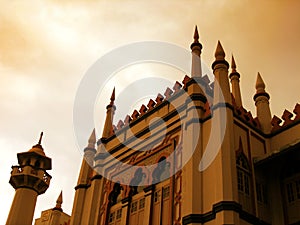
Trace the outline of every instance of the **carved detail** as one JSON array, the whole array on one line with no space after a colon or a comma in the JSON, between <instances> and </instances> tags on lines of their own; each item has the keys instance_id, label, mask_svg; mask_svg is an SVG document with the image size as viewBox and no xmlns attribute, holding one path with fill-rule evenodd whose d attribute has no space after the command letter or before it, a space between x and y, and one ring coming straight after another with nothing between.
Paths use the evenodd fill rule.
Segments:
<instances>
[{"instance_id":1,"label":"carved detail","mask_svg":"<svg viewBox=\"0 0 300 225\"><path fill-rule=\"evenodd\" d=\"M146 106L143 104L140 109L139 111L141 116L142 115L145 114L147 111L148 110Z\"/></svg>"},{"instance_id":2,"label":"carved detail","mask_svg":"<svg viewBox=\"0 0 300 225\"><path fill-rule=\"evenodd\" d=\"M147 105L148 109L150 109L154 108L155 104L156 105L155 101L154 101L151 99L150 99Z\"/></svg>"},{"instance_id":3,"label":"carved detail","mask_svg":"<svg viewBox=\"0 0 300 225\"><path fill-rule=\"evenodd\" d=\"M133 114L131 116L133 120L137 119L139 116L139 112L136 110L134 110Z\"/></svg>"},{"instance_id":4,"label":"carved detail","mask_svg":"<svg viewBox=\"0 0 300 225\"><path fill-rule=\"evenodd\" d=\"M155 100L157 104L159 104L163 101L164 97L159 93L156 98Z\"/></svg>"},{"instance_id":5,"label":"carved detail","mask_svg":"<svg viewBox=\"0 0 300 225\"><path fill-rule=\"evenodd\" d=\"M182 86L177 80L173 87L174 92L177 93L181 88Z\"/></svg>"},{"instance_id":6,"label":"carved detail","mask_svg":"<svg viewBox=\"0 0 300 225\"><path fill-rule=\"evenodd\" d=\"M182 82L184 86L182 87L185 88L186 88L186 84L192 79L188 76L186 74Z\"/></svg>"},{"instance_id":7,"label":"carved detail","mask_svg":"<svg viewBox=\"0 0 300 225\"><path fill-rule=\"evenodd\" d=\"M169 87L168 87L165 92L164 94L166 97L166 99L168 99L172 96L173 92Z\"/></svg>"}]
</instances>

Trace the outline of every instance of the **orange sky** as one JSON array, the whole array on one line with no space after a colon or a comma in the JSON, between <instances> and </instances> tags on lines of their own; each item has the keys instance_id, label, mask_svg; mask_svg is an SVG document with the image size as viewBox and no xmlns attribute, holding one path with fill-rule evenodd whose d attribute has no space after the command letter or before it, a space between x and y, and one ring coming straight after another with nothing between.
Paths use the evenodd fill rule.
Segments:
<instances>
[{"instance_id":1,"label":"orange sky","mask_svg":"<svg viewBox=\"0 0 300 225\"><path fill-rule=\"evenodd\" d=\"M230 63L231 52L235 57L237 68L241 75L241 85L244 107L256 114L253 99L256 73L260 72L266 84L266 89L272 97L270 101L272 113L280 117L285 108L292 111L299 98L300 75L298 69L300 50L300 16L299 12L300 2L296 0L292 1L235 1L186 0L178 1L171 0L155 1L96 1L92 0L86 1L55 0L41 1L34 0L20 1L8 1L0 0L0 95L1 99L0 138L0 150L6 157L0 157L1 172L0 179L1 193L0 212L0 223L4 225L14 192L8 183L11 165L16 163L16 153L28 150L37 140L41 130L45 131L43 144L47 155L53 158L52 182L48 191L38 199L35 217L39 216L41 211L53 207L60 190L63 189L64 199L63 207L65 212L71 213L72 199L81 159L74 138L72 121L73 103L78 85L85 72L93 62L113 48L136 41L155 40L170 42L188 48L192 40L194 25L197 24L200 34L200 40L203 45L202 59L210 66L213 61L217 40L221 41ZM109 96L104 96L102 109L96 109L104 112ZM103 117L99 115L99 123L103 122Z\"/></svg>"}]
</instances>

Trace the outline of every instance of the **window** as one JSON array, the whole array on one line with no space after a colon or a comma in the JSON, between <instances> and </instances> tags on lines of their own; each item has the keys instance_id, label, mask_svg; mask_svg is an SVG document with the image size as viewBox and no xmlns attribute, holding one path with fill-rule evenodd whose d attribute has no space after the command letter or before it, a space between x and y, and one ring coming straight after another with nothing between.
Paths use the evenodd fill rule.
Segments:
<instances>
[{"instance_id":1,"label":"window","mask_svg":"<svg viewBox=\"0 0 300 225\"><path fill-rule=\"evenodd\" d=\"M118 209L116 215L116 220L117 220L121 219L122 213L122 209Z\"/></svg>"},{"instance_id":2,"label":"window","mask_svg":"<svg viewBox=\"0 0 300 225\"><path fill-rule=\"evenodd\" d=\"M267 204L267 195L266 186L264 184L257 182L256 185L257 201L261 203Z\"/></svg>"},{"instance_id":3,"label":"window","mask_svg":"<svg viewBox=\"0 0 300 225\"><path fill-rule=\"evenodd\" d=\"M241 172L238 168L237 172L238 176L238 190L243 192L244 188L244 184L243 175L242 170Z\"/></svg>"},{"instance_id":4,"label":"window","mask_svg":"<svg viewBox=\"0 0 300 225\"><path fill-rule=\"evenodd\" d=\"M236 158L237 179L237 185L239 202L242 206L245 211L253 213L253 201L251 197L252 193L252 186L251 173L251 169L249 165L248 160L241 150L238 154Z\"/></svg>"},{"instance_id":5,"label":"window","mask_svg":"<svg viewBox=\"0 0 300 225\"><path fill-rule=\"evenodd\" d=\"M166 187L164 187L163 190L163 199L168 198L170 193L170 187L168 186Z\"/></svg>"},{"instance_id":6,"label":"window","mask_svg":"<svg viewBox=\"0 0 300 225\"><path fill-rule=\"evenodd\" d=\"M143 209L145 206L145 198L143 198L139 200L139 209Z\"/></svg>"},{"instance_id":7,"label":"window","mask_svg":"<svg viewBox=\"0 0 300 225\"><path fill-rule=\"evenodd\" d=\"M131 213L133 213L137 211L137 203L139 202L135 201L131 203Z\"/></svg>"},{"instance_id":8,"label":"window","mask_svg":"<svg viewBox=\"0 0 300 225\"><path fill-rule=\"evenodd\" d=\"M154 202L158 202L160 199L160 191L156 191L154 194Z\"/></svg>"},{"instance_id":9,"label":"window","mask_svg":"<svg viewBox=\"0 0 300 225\"><path fill-rule=\"evenodd\" d=\"M146 177L146 175L141 168L138 168L135 172L134 176L131 181L130 184L130 195L132 196L142 191L144 187L143 185L145 181Z\"/></svg>"},{"instance_id":10,"label":"window","mask_svg":"<svg viewBox=\"0 0 300 225\"><path fill-rule=\"evenodd\" d=\"M114 220L115 216L115 212L111 212L113 213L110 213L109 218L109 223L112 223Z\"/></svg>"},{"instance_id":11,"label":"window","mask_svg":"<svg viewBox=\"0 0 300 225\"><path fill-rule=\"evenodd\" d=\"M241 192L249 196L250 194L250 170L246 157L242 154L240 154L237 158L236 162L237 168L238 189Z\"/></svg>"},{"instance_id":12,"label":"window","mask_svg":"<svg viewBox=\"0 0 300 225\"><path fill-rule=\"evenodd\" d=\"M166 157L161 157L159 160L157 167L155 169L152 174L153 182L154 183L158 183L163 181L169 178L170 176L170 162L167 162Z\"/></svg>"}]
</instances>

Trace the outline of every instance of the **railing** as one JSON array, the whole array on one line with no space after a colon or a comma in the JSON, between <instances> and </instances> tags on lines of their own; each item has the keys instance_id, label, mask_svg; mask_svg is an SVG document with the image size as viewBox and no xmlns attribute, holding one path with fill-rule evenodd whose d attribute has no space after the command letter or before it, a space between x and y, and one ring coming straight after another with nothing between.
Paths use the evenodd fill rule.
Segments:
<instances>
[{"instance_id":1,"label":"railing","mask_svg":"<svg viewBox=\"0 0 300 225\"><path fill-rule=\"evenodd\" d=\"M45 170L41 169L34 168L34 167L30 165L27 165L23 166L12 166L11 176L26 175L28 175L36 177L42 180L48 185L50 184L50 179L51 181L52 176L48 174Z\"/></svg>"}]
</instances>

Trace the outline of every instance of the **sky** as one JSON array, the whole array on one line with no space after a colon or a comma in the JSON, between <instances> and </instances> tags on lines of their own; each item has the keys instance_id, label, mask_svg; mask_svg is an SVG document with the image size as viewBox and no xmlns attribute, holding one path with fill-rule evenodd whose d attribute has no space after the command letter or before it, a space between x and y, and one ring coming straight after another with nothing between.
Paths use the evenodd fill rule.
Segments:
<instances>
[{"instance_id":1,"label":"sky","mask_svg":"<svg viewBox=\"0 0 300 225\"><path fill-rule=\"evenodd\" d=\"M260 72L266 84L266 89L271 97L270 102L272 115L280 117L285 109L292 111L300 96L299 92L300 76L298 67L300 52L300 15L298 11L300 2L296 0L282 1L276 0L268 1L250 0L233 1L189 0L136 1L116 0L105 1L87 0L47 0L43 1L33 0L22 1L14 0L8 1L0 0L0 110L1 114L0 121L0 169L0 225L5 223L14 194L14 190L8 182L12 165L17 165L17 153L29 150L38 140L40 131L44 131L43 145L46 155L52 158L52 168L49 172L53 177L49 188L46 193L38 197L35 214L35 218L39 217L42 210L53 208L60 191L63 190L63 209L66 213L71 214L74 192L82 157L74 134L73 119L73 105L78 87L86 72L97 59L114 49L134 42L151 40L172 43L188 49L193 39L194 27L197 23L203 49L202 60L210 66L214 60L214 52L219 39L225 51L227 62L234 55L238 71L241 75L240 83L244 107L255 115L254 99L256 74ZM97 101L94 118L95 126L102 127L104 120L105 107L109 102L110 92L115 85L117 94L135 76L152 75L163 71L164 75L182 81L184 75L174 71L174 74L166 74L171 71L149 64L142 66L138 65L120 72L121 78L114 80L104 88ZM159 90L153 90L153 95L157 94ZM131 104L130 109L136 107ZM90 133L84 134L88 138Z\"/></svg>"}]
</instances>

